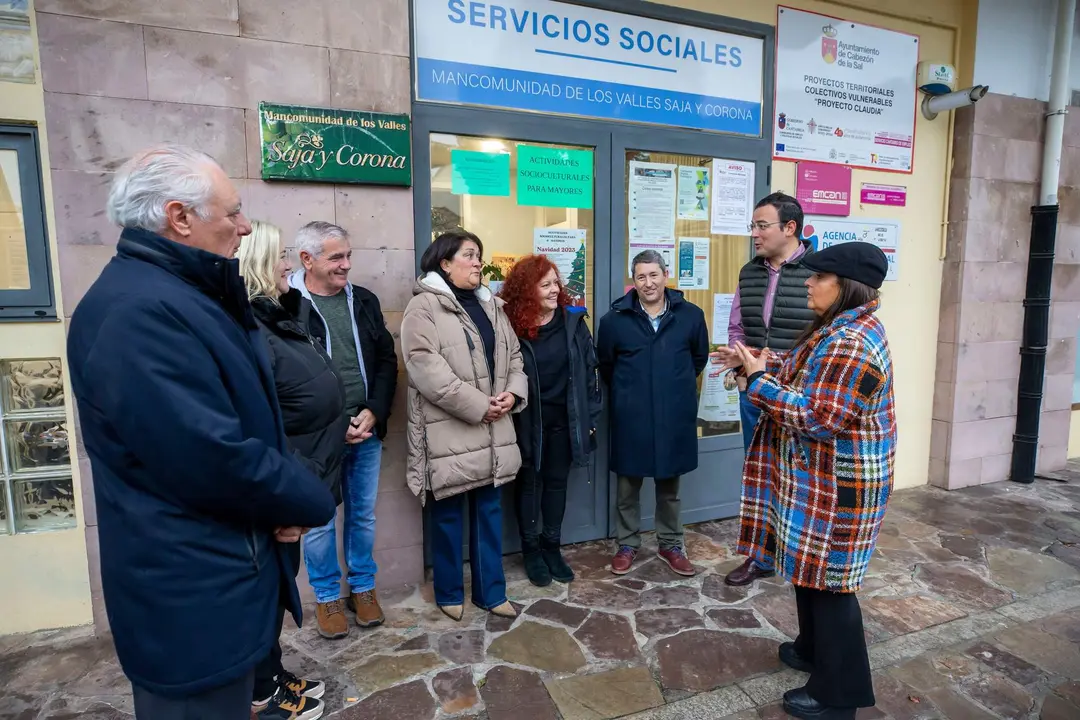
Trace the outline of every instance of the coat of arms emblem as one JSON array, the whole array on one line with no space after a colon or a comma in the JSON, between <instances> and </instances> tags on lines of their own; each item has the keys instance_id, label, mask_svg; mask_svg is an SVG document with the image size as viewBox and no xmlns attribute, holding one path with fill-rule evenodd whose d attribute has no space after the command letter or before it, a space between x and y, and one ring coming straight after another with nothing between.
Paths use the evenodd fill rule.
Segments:
<instances>
[{"instance_id":1,"label":"coat of arms emblem","mask_svg":"<svg viewBox=\"0 0 1080 720\"><path fill-rule=\"evenodd\" d=\"M837 60L838 49L837 30L830 24L822 28L821 51L822 57L826 63L831 64Z\"/></svg>"}]
</instances>

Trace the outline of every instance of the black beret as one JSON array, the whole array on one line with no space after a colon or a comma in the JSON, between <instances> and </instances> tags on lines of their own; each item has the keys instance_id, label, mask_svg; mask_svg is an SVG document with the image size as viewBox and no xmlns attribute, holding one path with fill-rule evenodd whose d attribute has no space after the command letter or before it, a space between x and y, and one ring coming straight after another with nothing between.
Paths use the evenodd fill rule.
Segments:
<instances>
[{"instance_id":1,"label":"black beret","mask_svg":"<svg viewBox=\"0 0 1080 720\"><path fill-rule=\"evenodd\" d=\"M880 288L888 272L888 261L883 251L876 245L864 242L847 242L829 246L819 251L806 254L802 260L803 266L815 272L832 274L862 283L874 289Z\"/></svg>"}]
</instances>

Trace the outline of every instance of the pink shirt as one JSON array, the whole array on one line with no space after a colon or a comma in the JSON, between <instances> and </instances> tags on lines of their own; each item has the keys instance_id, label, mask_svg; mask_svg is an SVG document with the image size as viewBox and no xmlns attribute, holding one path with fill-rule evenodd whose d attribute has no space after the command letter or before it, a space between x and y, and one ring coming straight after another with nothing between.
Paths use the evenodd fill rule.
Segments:
<instances>
[{"instance_id":1,"label":"pink shirt","mask_svg":"<svg viewBox=\"0 0 1080 720\"><path fill-rule=\"evenodd\" d=\"M729 336L728 341L729 345L733 345L737 342L745 344L745 335L742 320L740 291L737 289L734 298L729 318L728 329ZM769 279L763 305L763 319L766 327L769 327L774 302L780 275L780 269L773 266L770 262L766 261L764 266L768 269ZM781 267L796 260L805 253L806 245L800 242L794 253L785 261L781 263Z\"/></svg>"}]
</instances>

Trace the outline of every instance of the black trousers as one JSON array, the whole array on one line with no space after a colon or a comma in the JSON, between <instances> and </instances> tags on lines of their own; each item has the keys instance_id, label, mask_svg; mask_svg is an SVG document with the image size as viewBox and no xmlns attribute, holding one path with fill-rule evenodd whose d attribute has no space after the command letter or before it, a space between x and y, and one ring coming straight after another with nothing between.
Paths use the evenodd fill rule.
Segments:
<instances>
[{"instance_id":1,"label":"black trousers","mask_svg":"<svg viewBox=\"0 0 1080 720\"><path fill-rule=\"evenodd\" d=\"M837 708L870 707L876 705L860 607L855 593L836 593L795 586L799 626L799 635L795 642L795 650L803 658L815 664L806 688L809 695L822 704Z\"/></svg>"},{"instance_id":2,"label":"black trousers","mask_svg":"<svg viewBox=\"0 0 1080 720\"><path fill-rule=\"evenodd\" d=\"M254 683L251 695L251 701L256 702L263 701L272 696L277 688L276 678L284 669L282 663L282 651L280 640L286 609L283 603L278 607L275 636L276 640L267 656L257 664L254 670ZM284 550L293 573L294 578L298 572L301 554L301 542L279 544Z\"/></svg>"},{"instance_id":3,"label":"black trousers","mask_svg":"<svg viewBox=\"0 0 1080 720\"><path fill-rule=\"evenodd\" d=\"M545 544L558 546L561 542L561 529L565 512L568 478L572 462L572 455L569 430L565 423L543 427L542 456L538 472L532 462L523 467L515 483L517 518L524 552L538 550L541 534Z\"/></svg>"},{"instance_id":4,"label":"black trousers","mask_svg":"<svg viewBox=\"0 0 1080 720\"><path fill-rule=\"evenodd\" d=\"M167 698L133 685L133 697L136 720L248 720L250 716L253 676L250 672L242 678L222 687L211 690L199 695L182 698Z\"/></svg>"}]
</instances>

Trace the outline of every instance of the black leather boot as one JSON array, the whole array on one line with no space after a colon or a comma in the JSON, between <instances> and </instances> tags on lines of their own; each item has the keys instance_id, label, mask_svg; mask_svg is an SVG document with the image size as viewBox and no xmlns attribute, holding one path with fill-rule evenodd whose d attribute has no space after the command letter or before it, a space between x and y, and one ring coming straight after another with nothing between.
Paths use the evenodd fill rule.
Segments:
<instances>
[{"instance_id":1,"label":"black leather boot","mask_svg":"<svg viewBox=\"0 0 1080 720\"><path fill-rule=\"evenodd\" d=\"M525 570L528 578L533 585L540 587L549 586L553 580L539 546L534 542L523 540L522 547Z\"/></svg>"},{"instance_id":2,"label":"black leather boot","mask_svg":"<svg viewBox=\"0 0 1080 720\"><path fill-rule=\"evenodd\" d=\"M561 553L561 542L557 540L551 541L541 538L540 543L542 556L547 568L550 573L550 577L561 583L568 583L573 581L575 577L574 571L565 561Z\"/></svg>"}]
</instances>

